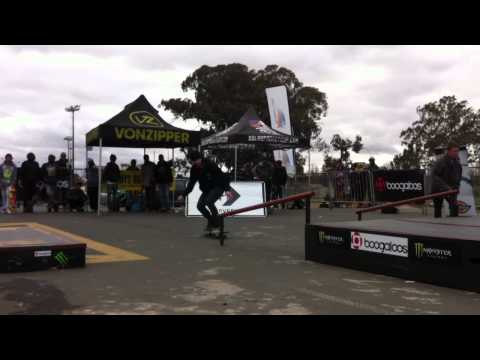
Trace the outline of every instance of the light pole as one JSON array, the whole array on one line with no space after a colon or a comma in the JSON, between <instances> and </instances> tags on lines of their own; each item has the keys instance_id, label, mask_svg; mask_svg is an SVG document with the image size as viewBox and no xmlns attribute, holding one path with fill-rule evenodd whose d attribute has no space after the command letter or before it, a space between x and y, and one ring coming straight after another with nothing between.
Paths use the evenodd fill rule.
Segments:
<instances>
[{"instance_id":1,"label":"light pole","mask_svg":"<svg viewBox=\"0 0 480 360\"><path fill-rule=\"evenodd\" d=\"M71 145L72 137L70 136L65 137L64 139L67 143L67 159L70 163L71 155Z\"/></svg>"},{"instance_id":2,"label":"light pole","mask_svg":"<svg viewBox=\"0 0 480 360\"><path fill-rule=\"evenodd\" d=\"M71 138L72 144L72 163L71 167L72 171L72 180L73 180L75 165L75 144L74 139L75 141L74 122L74 114L75 112L80 110L80 105L73 105L65 108L65 111L73 113L72 114L72 140Z\"/></svg>"}]
</instances>

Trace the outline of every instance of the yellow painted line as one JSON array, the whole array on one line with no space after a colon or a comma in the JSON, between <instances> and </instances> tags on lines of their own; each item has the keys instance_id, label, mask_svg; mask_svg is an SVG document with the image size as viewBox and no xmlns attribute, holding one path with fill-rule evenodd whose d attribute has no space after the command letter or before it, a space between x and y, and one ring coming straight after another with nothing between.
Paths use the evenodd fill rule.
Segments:
<instances>
[{"instance_id":1,"label":"yellow painted line","mask_svg":"<svg viewBox=\"0 0 480 360\"><path fill-rule=\"evenodd\" d=\"M9 226L13 227L16 226L29 227L45 234L65 237L86 244L88 248L104 254L100 255L87 255L87 264L111 262L138 261L149 260L149 258L141 255L99 242L49 226L37 223L12 223L8 224L1 224L0 226Z\"/></svg>"}]
</instances>

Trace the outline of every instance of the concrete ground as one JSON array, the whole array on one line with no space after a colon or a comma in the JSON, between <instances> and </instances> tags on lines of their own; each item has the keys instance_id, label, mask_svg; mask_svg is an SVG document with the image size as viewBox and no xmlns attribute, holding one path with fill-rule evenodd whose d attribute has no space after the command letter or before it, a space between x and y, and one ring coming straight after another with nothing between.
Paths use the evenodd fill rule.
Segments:
<instances>
[{"instance_id":1,"label":"concrete ground","mask_svg":"<svg viewBox=\"0 0 480 360\"><path fill-rule=\"evenodd\" d=\"M111 214L100 217L90 214L21 214L0 216L0 223L33 222L46 225L144 256L149 259L118 262L90 263L83 269L55 270L0 275L0 314L480 314L480 294L440 287L389 277L304 261L304 210L277 210L273 216L260 219L227 219L226 226L230 234L223 248L217 241L202 236L203 223L201 219L184 218L183 214ZM355 219L353 209L312 209L312 223ZM365 219L422 216L405 209L400 215L367 214Z\"/></svg>"}]
</instances>

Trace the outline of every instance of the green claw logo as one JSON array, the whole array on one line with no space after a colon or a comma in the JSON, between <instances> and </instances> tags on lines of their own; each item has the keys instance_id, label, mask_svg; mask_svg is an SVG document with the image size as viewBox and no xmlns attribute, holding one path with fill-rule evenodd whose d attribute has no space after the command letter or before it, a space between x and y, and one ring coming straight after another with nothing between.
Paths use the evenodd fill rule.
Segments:
<instances>
[{"instance_id":1,"label":"green claw logo","mask_svg":"<svg viewBox=\"0 0 480 360\"><path fill-rule=\"evenodd\" d=\"M68 263L68 259L63 252L60 252L55 255L55 258L58 262L60 264L63 266L67 265Z\"/></svg>"}]
</instances>

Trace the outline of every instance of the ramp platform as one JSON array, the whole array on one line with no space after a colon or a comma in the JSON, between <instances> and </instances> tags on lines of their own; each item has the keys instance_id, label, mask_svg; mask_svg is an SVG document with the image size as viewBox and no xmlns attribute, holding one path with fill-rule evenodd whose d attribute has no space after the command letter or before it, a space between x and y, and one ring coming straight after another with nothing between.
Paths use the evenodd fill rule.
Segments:
<instances>
[{"instance_id":1,"label":"ramp platform","mask_svg":"<svg viewBox=\"0 0 480 360\"><path fill-rule=\"evenodd\" d=\"M438 285L480 292L480 217L459 217L455 218L431 219L425 218L415 219L336 222L324 223L320 225L306 224L305 231L305 256L307 260L334 265Z\"/></svg>"},{"instance_id":2,"label":"ramp platform","mask_svg":"<svg viewBox=\"0 0 480 360\"><path fill-rule=\"evenodd\" d=\"M86 256L86 244L75 240L57 233L53 233L44 229L39 225L34 226L27 223L20 224L4 224L0 225L0 272L18 272L39 270L43 270L54 267L61 268L65 268L84 267Z\"/></svg>"}]
</instances>

